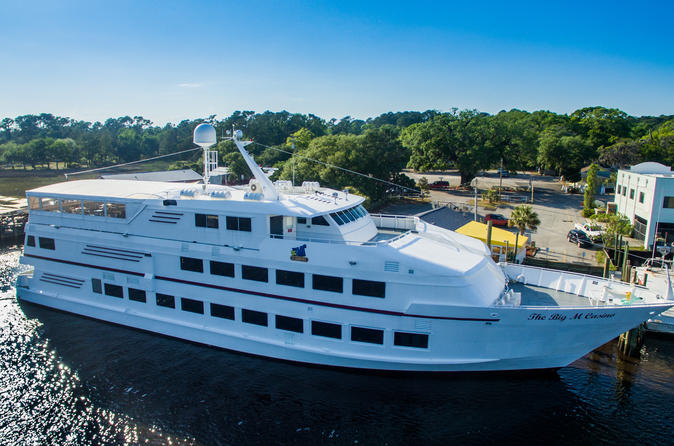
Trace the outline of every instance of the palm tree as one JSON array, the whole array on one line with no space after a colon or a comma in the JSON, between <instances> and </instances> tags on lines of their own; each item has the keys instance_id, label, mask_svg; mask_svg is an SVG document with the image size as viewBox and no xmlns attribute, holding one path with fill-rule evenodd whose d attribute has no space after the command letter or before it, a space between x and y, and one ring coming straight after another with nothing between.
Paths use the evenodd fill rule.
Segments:
<instances>
[{"instance_id":1,"label":"palm tree","mask_svg":"<svg viewBox=\"0 0 674 446\"><path fill-rule=\"evenodd\" d=\"M534 232L541 223L537 214L533 211L531 206L525 205L521 205L513 209L509 222L509 226L518 228L521 236L522 235L527 227Z\"/></svg>"}]
</instances>

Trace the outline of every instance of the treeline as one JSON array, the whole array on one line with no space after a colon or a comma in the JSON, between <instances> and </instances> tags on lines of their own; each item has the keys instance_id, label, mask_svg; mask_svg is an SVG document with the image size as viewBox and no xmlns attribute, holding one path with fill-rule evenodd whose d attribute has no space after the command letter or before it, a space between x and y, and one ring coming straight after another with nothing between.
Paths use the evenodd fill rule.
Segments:
<instances>
[{"instance_id":1,"label":"treeline","mask_svg":"<svg viewBox=\"0 0 674 446\"><path fill-rule=\"evenodd\" d=\"M383 195L389 186L306 160L311 158L386 180L411 184L397 173L406 166L418 171L455 168L460 171L463 183L469 181L478 171L503 165L510 170L547 170L574 180L578 179L581 168L594 161L609 167L621 167L644 161L656 161L671 165L674 161L674 116L633 117L620 110L589 106L567 115L544 111L528 112L514 109L492 115L474 110L465 110L386 113L374 118L360 120L349 117L327 121L317 116L282 112L237 111L225 119L217 120L214 116L157 127L141 116L115 118L93 123L45 114L5 118L0 123L0 163L12 168L51 166L58 168L95 167L177 152L192 148L192 131L197 124L206 121L213 123L220 135L233 128L242 130L246 138L251 138L257 143L248 147L258 163L279 168L276 177L290 179L294 173L296 181L317 179L334 187L350 186L375 199ZM218 144L221 163L229 166L235 179L249 175L245 165L231 143L224 141ZM175 168L187 166L200 170L199 153L195 152L175 164ZM303 156L289 160L294 144L294 153Z\"/></svg>"}]
</instances>

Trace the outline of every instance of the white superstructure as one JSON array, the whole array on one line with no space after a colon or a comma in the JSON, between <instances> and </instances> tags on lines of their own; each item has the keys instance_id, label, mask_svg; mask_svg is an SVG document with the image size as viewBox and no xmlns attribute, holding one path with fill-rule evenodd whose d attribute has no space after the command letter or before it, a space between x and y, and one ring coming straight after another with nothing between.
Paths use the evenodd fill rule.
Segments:
<instances>
[{"instance_id":1,"label":"white superstructure","mask_svg":"<svg viewBox=\"0 0 674 446\"><path fill-rule=\"evenodd\" d=\"M152 182L89 180L60 183L27 191L30 214L22 263L34 265L32 274L19 277L16 294L23 300L103 320L228 349L287 360L326 365L387 370L442 371L527 369L561 367L672 305L646 290L590 277L521 266L494 264L483 242L407 217L371 215L362 207L363 198L308 182L297 188L288 182L271 183L244 149L245 144L236 133L233 138L256 178L248 186L186 185Z\"/></svg>"}]
</instances>

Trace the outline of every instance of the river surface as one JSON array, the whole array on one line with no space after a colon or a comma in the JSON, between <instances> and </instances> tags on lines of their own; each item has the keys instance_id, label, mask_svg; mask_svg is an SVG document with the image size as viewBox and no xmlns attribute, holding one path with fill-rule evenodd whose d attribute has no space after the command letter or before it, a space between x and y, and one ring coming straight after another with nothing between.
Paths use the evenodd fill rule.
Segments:
<instances>
[{"instance_id":1,"label":"river surface","mask_svg":"<svg viewBox=\"0 0 674 446\"><path fill-rule=\"evenodd\" d=\"M557 372L496 374L374 374L302 366L229 352L96 321L15 301L14 281L19 267L20 246L0 249L0 445L192 444L205 445L272 444L334 444L338 445L451 444L672 444L674 440L674 339L647 337L640 360L621 360L614 341Z\"/></svg>"}]
</instances>

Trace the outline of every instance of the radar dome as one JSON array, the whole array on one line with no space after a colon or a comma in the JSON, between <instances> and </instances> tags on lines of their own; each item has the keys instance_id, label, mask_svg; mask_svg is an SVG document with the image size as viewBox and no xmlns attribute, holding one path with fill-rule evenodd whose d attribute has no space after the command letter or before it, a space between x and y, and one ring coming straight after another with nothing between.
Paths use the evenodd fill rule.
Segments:
<instances>
[{"instance_id":1,"label":"radar dome","mask_svg":"<svg viewBox=\"0 0 674 446\"><path fill-rule=\"evenodd\" d=\"M193 135L193 143L204 148L207 148L217 143L217 137L215 128L211 125L206 123L202 123L195 128Z\"/></svg>"}]
</instances>

